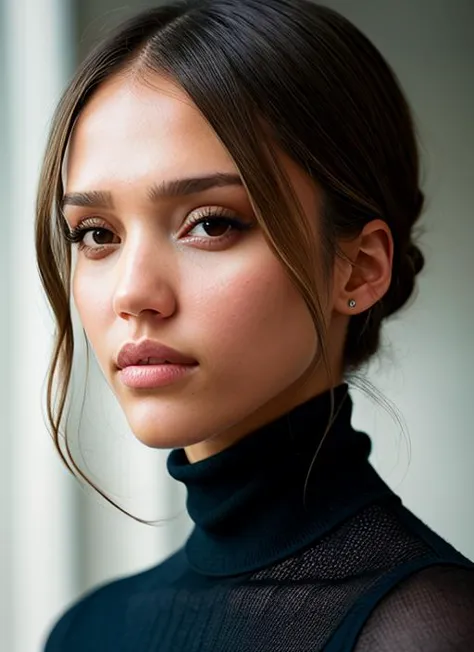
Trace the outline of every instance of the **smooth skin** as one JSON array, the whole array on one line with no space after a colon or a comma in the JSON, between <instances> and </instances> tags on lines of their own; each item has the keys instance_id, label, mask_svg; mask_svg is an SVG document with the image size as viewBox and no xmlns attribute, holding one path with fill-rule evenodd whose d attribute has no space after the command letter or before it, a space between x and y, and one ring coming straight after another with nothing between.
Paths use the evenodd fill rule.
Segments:
<instances>
[{"instance_id":1,"label":"smooth skin","mask_svg":"<svg viewBox=\"0 0 474 652\"><path fill-rule=\"evenodd\" d=\"M88 231L78 249L73 274L73 297L84 329L106 379L118 399L134 435L146 446L160 448L184 447L191 463L219 452L262 425L330 387L323 365L312 371L309 366L318 350L318 342L307 306L268 245L256 221L247 191L238 181L179 196L170 195L169 181L224 174L240 177L232 158L184 91L169 80L157 76L144 83L128 74L112 77L98 89L80 115L71 138L66 166L64 215L71 229L81 224L100 231ZM350 262L337 257L324 310L329 336L328 345L334 379L341 382L343 344L350 315L366 311L387 292L391 278L393 243L389 227L381 220L374 220L351 242L340 243ZM113 360L124 342L152 338L196 359L199 364L190 375L171 385L151 390L131 390L122 384ZM312 220L318 213L322 193L302 170L282 155L282 161L304 211ZM209 219L214 215L238 220L251 228L240 231L219 220L212 229L206 224L190 224L193 217ZM90 193L86 206L79 206L77 193ZM349 308L349 298L357 302L356 308Z\"/></svg>"}]
</instances>

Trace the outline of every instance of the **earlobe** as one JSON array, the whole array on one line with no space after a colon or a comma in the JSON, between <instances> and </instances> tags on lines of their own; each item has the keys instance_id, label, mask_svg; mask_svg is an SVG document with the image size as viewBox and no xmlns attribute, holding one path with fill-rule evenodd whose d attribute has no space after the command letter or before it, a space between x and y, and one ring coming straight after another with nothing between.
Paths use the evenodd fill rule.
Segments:
<instances>
[{"instance_id":1,"label":"earlobe","mask_svg":"<svg viewBox=\"0 0 474 652\"><path fill-rule=\"evenodd\" d=\"M358 237L349 243L341 247L345 258L336 262L335 277L335 285L334 310L345 315L352 315L362 313L368 310L384 296L388 290L391 281L393 257L393 238L389 227L383 220L374 220L366 225Z\"/></svg>"}]
</instances>

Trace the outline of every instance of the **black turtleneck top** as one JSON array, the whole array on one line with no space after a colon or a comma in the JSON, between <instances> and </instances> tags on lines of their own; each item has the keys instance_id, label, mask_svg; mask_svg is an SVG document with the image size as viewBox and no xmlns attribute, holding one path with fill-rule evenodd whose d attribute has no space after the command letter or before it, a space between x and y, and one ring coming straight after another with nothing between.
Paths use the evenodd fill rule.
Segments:
<instances>
[{"instance_id":1,"label":"black turtleneck top","mask_svg":"<svg viewBox=\"0 0 474 652\"><path fill-rule=\"evenodd\" d=\"M168 469L173 478L185 484L188 494L187 507L195 527L183 548L159 565L138 574L112 581L86 594L60 617L48 638L44 652L362 652L474 652L474 564L410 512L370 465L371 440L351 427L352 403L346 383L334 390L334 420L325 437L332 407L330 391L311 399L245 437L231 447L203 461L190 464L183 449L173 450L168 459Z\"/></svg>"}]
</instances>

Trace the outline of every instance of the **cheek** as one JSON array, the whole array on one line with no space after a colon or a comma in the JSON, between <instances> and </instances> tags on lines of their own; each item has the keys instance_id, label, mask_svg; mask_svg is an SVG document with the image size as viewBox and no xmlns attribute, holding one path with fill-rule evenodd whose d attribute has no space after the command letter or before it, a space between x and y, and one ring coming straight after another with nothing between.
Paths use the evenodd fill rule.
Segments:
<instances>
[{"instance_id":1,"label":"cheek","mask_svg":"<svg viewBox=\"0 0 474 652\"><path fill-rule=\"evenodd\" d=\"M194 304L192 321L196 324L196 345L205 347L201 351L209 364L221 374L233 376L239 369L256 376L272 367L306 366L315 352L315 341L314 326L305 303L280 264L270 252L266 251L248 257L249 261L260 261L251 265L237 264L230 268L219 270L218 278L213 284L203 278L199 286L195 288L195 296L200 297Z\"/></svg>"},{"instance_id":2,"label":"cheek","mask_svg":"<svg viewBox=\"0 0 474 652\"><path fill-rule=\"evenodd\" d=\"M101 346L111 324L113 320L113 315L111 307L111 289L108 288L106 281L103 276L101 282L98 282L97 275L91 276L81 269L77 268L74 273L72 287L72 294L79 318L89 341L99 357L101 352Z\"/></svg>"}]
</instances>

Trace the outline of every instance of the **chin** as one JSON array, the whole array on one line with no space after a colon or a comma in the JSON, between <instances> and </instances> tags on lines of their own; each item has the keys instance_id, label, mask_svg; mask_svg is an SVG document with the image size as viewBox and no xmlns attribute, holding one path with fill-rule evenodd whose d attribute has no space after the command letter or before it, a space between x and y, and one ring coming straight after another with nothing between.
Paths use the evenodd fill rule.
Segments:
<instances>
[{"instance_id":1,"label":"chin","mask_svg":"<svg viewBox=\"0 0 474 652\"><path fill-rule=\"evenodd\" d=\"M168 449L187 447L207 439L206 432L199 433L196 424L203 422L202 415L198 415L192 412L181 403L177 405L155 397L144 397L121 404L131 431L136 439L149 448Z\"/></svg>"}]
</instances>

